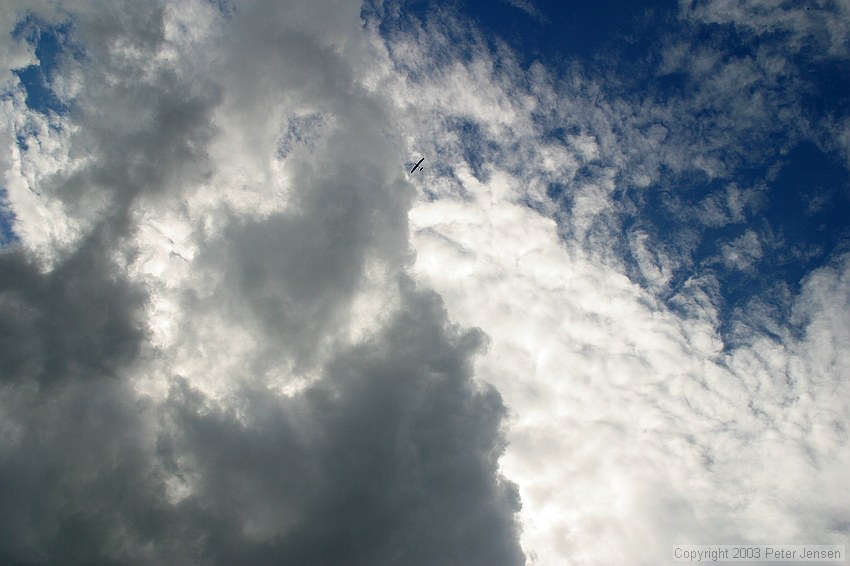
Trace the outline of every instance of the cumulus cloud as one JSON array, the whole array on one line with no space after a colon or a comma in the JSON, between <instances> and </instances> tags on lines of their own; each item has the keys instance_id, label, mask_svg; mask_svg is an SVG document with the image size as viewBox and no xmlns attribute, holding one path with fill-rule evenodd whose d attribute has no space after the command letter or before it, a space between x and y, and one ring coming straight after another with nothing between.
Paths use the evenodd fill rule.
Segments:
<instances>
[{"instance_id":1,"label":"cumulus cloud","mask_svg":"<svg viewBox=\"0 0 850 566\"><path fill-rule=\"evenodd\" d=\"M226 9L202 2L62 6L82 55L64 61L52 86L70 110L67 114L40 113L27 106L19 82L6 84L4 172L21 242L2 251L2 469L6 533L0 553L11 562L130 563L380 563L517 564L523 561L515 515L520 505L515 486L498 469L506 410L497 390L472 379L471 362L484 343L481 332L452 326L437 295L412 283L404 272L411 258L406 215L414 194L398 165L405 158L384 134L389 125L385 101L372 82L382 77L381 52L363 30L357 4L328 2L324 6L248 2ZM57 20L30 7L33 25L50 26Z\"/></svg>"},{"instance_id":2,"label":"cumulus cloud","mask_svg":"<svg viewBox=\"0 0 850 566\"><path fill-rule=\"evenodd\" d=\"M226 403L213 403L183 379L175 382L162 408L167 425L158 444L175 484L176 509L186 512L186 528L200 540L219 530L224 536L201 546L215 563L234 561L318 563L511 564L522 562L513 517L519 503L514 486L504 478L498 480L497 458L501 449L500 424L505 407L493 388L479 389L471 380L470 358L480 344L480 333L447 329L440 302L432 295L406 291L404 297L408 308L401 310L384 331L363 344L336 354L329 360L322 379L294 396L272 395L249 384Z\"/></svg>"}]
</instances>

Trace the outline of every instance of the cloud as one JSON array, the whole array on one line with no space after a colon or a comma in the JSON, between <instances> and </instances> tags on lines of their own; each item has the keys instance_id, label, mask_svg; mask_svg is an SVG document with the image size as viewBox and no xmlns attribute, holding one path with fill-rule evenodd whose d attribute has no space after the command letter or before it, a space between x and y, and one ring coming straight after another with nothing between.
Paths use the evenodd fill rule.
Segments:
<instances>
[{"instance_id":1,"label":"cloud","mask_svg":"<svg viewBox=\"0 0 850 566\"><path fill-rule=\"evenodd\" d=\"M509 4L525 13L529 16L542 23L550 23L543 12L529 0L504 0Z\"/></svg>"},{"instance_id":2,"label":"cloud","mask_svg":"<svg viewBox=\"0 0 850 566\"><path fill-rule=\"evenodd\" d=\"M418 274L445 297L449 308L462 324L484 327L492 339L489 352L476 365L477 376L497 385L512 411L508 450L502 461L503 471L517 482L523 502L523 544L532 562L545 563L566 559L586 564L650 562L664 556L677 540L757 542L773 536L841 541L843 514L823 494L841 491L836 472L848 458L837 414L846 409L842 400L822 414L817 398L834 388L848 361L829 345L827 354L808 339L798 340L786 332L778 343L753 327L748 336L752 342L723 353L715 297L700 298L700 284L680 290L686 314L678 314L604 263L572 245L562 246L553 223L506 199L497 199L481 184L468 203L423 203L413 210ZM806 322L806 334L821 326L826 344L842 341L844 332L827 330L834 315L809 303L811 294L842 301L844 262L811 276L794 307L823 323ZM786 463L781 470L764 471L764 463L780 458ZM805 430L816 431L817 439L807 439ZM825 359L819 370L808 364ZM846 312L846 306L834 305L836 312Z\"/></svg>"},{"instance_id":3,"label":"cloud","mask_svg":"<svg viewBox=\"0 0 850 566\"><path fill-rule=\"evenodd\" d=\"M114 266L103 257L102 234L95 233L82 247L46 275L20 251L6 251L0 257L3 268L2 321L4 332L2 355L4 362L3 381L18 385L33 381L45 385L68 379L93 379L97 377L116 377L116 372L136 356L145 337L144 324L139 311L146 299L145 290L123 278L114 276Z\"/></svg>"},{"instance_id":4,"label":"cloud","mask_svg":"<svg viewBox=\"0 0 850 566\"><path fill-rule=\"evenodd\" d=\"M66 115L43 115L27 107L19 84L10 84L3 124L10 135L3 169L22 242L2 251L0 319L3 326L0 473L3 477L4 528L15 535L0 545L0 554L10 562L233 563L295 562L520 564L517 487L498 470L506 411L498 391L472 378L471 361L485 343L482 333L451 324L438 296L412 283L405 271L412 258L406 216L414 194L398 166L404 157L386 136L391 112L376 83L386 72L380 49L364 31L357 4L332 2L316 5L245 2L228 11L202 1L173 4L64 5L62 13L83 53L58 67L54 90L71 109Z\"/></svg>"},{"instance_id":5,"label":"cloud","mask_svg":"<svg viewBox=\"0 0 850 566\"><path fill-rule=\"evenodd\" d=\"M722 260L728 267L741 270L748 270L752 268L753 262L758 261L764 254L761 243L755 232L749 229L745 233L722 247Z\"/></svg>"},{"instance_id":6,"label":"cloud","mask_svg":"<svg viewBox=\"0 0 850 566\"><path fill-rule=\"evenodd\" d=\"M121 561L127 563L156 563L166 559L211 563L287 561L368 564L397 561L416 564L520 563L522 555L515 537L514 515L519 505L514 485L499 475L496 462L504 446L499 426L506 409L494 389L473 384L469 360L483 340L477 330L463 333L448 325L439 300L432 294L414 291L408 282L403 292L406 304L382 332L363 343L337 353L327 361L321 379L297 394L287 396L252 379L232 389L225 399L215 400L190 384L194 376L174 377L163 400L138 395L132 380L96 379L66 381L42 391L23 385L4 389L2 474L7 532L15 533L1 549L7 560Z\"/></svg>"},{"instance_id":7,"label":"cloud","mask_svg":"<svg viewBox=\"0 0 850 566\"><path fill-rule=\"evenodd\" d=\"M465 126L480 138L474 162L455 150L446 157L458 186L433 198L429 189L450 184L437 172L421 181L424 197L411 209L416 276L436 289L460 324L483 328L490 337L490 349L476 363L476 376L497 386L512 411L503 471L518 484L522 498L523 546L531 563L655 563L668 556L673 543L756 542L777 538L839 541L846 536L846 516L822 494L841 491L836 472L847 461L843 427L813 399L835 389L820 380L841 375L846 361L819 349L806 336L832 314L809 303L810 292L836 301L835 312L846 313L839 283L847 257L811 274L798 294L777 291L739 316L736 332L727 332L722 282L696 255L711 231L751 224L763 211L779 169L770 151L792 146L812 130L795 109L795 92L782 93L772 67L757 59L729 58L722 43L680 61L694 83L680 93L613 94L604 76L591 78L576 69L567 80L558 80L541 67L520 78L497 70L482 75L479 70L513 68L503 51L474 50L471 62L454 65L453 86L465 81L470 92L497 92L502 110L491 123ZM752 269L783 242L748 227L719 242L727 270ZM446 92L443 75L428 74L435 86L405 92L405 106L469 117L465 102L429 93ZM419 146L437 135L442 147L457 144L454 132L421 134L413 124L408 130ZM752 96L783 99L781 104L748 104L740 96L749 87ZM776 314L786 309L810 314L790 321ZM788 128L800 128L775 144L765 140ZM761 178L740 173L750 167L764 167ZM844 340L823 325L827 343ZM498 125L510 135L486 137ZM780 469L765 466L779 459L788 464Z\"/></svg>"},{"instance_id":8,"label":"cloud","mask_svg":"<svg viewBox=\"0 0 850 566\"><path fill-rule=\"evenodd\" d=\"M818 2L807 4L778 4L756 0L746 0L742 2L726 0L692 0L681 3L680 12L685 18L711 23L731 24L738 28L757 35L783 35L783 42L790 50L798 51L814 43L819 47L825 47L825 54L845 56L850 35L850 27L847 23L848 6L843 2Z\"/></svg>"},{"instance_id":9,"label":"cloud","mask_svg":"<svg viewBox=\"0 0 850 566\"><path fill-rule=\"evenodd\" d=\"M39 26L67 24L82 52L63 59L50 86L70 111L44 114L27 107L23 87L7 72L2 103L3 177L21 241L3 249L0 268L0 468L4 533L0 554L8 562L232 563L477 564L647 564L668 556L672 543L842 542L849 523L843 476L850 460L846 431L850 260L839 249L792 285L781 281L727 313L724 276L739 270L759 277L785 246L764 215L789 150L805 139L827 152L843 146L844 122L807 115L796 44L783 48L770 35L780 29L820 53L840 53L840 29L810 41L803 15L743 4L728 22L718 3L692 3L633 69L577 62L567 70L521 64L504 42L485 36L455 11L434 10L417 23L390 4L241 2L230 5L187 0L179 3L64 4L61 14L33 7ZM704 23L740 27L740 50L729 50L730 34L697 43ZM35 49L6 34L8 65L30 63ZM426 170L408 177L402 165L414 155L426 156Z\"/></svg>"},{"instance_id":10,"label":"cloud","mask_svg":"<svg viewBox=\"0 0 850 566\"><path fill-rule=\"evenodd\" d=\"M520 563L521 552L514 536L513 514L519 505L514 486L502 478L496 483L503 404L493 388L480 389L471 382L469 359L480 343L479 332L461 334L445 327L445 316L435 297L406 291L406 307L383 332L366 343L333 356L322 379L295 396L269 395L269 390L245 388L226 404L213 404L184 380L174 383L164 408L169 423L161 439L166 461L173 461L173 474L184 490L178 509L204 508L206 516L187 525L197 538L221 529L232 539L212 539L204 548L213 562L227 563L237 558L262 563L282 560L302 563L345 562L355 564L401 562L417 564Z\"/></svg>"}]
</instances>

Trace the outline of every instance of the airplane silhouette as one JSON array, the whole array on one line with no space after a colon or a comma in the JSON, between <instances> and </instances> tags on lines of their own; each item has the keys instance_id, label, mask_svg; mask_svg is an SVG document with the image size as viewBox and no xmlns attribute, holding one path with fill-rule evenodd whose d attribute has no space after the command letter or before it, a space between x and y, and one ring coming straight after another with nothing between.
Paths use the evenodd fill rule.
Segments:
<instances>
[{"instance_id":1,"label":"airplane silhouette","mask_svg":"<svg viewBox=\"0 0 850 566\"><path fill-rule=\"evenodd\" d=\"M411 174L414 173L418 167L421 172L422 168L420 165L424 160L425 158L423 157L416 163L410 171Z\"/></svg>"}]
</instances>

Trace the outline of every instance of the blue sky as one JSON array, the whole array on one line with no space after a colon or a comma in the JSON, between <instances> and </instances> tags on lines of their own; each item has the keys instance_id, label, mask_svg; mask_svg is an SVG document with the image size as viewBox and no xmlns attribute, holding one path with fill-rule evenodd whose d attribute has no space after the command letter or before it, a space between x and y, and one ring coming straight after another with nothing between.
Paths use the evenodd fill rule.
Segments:
<instances>
[{"instance_id":1,"label":"blue sky","mask_svg":"<svg viewBox=\"0 0 850 566\"><path fill-rule=\"evenodd\" d=\"M482 26L510 43L528 63L536 59L549 61L556 65L574 59L589 61L609 54L610 50L620 48L619 54L629 59L643 57L642 49L651 44L653 35L667 27L677 11L676 1L658 2L646 5L615 1L584 3L542 3L502 2L492 3L468 1L459 4L459 8Z\"/></svg>"},{"instance_id":2,"label":"blue sky","mask_svg":"<svg viewBox=\"0 0 850 566\"><path fill-rule=\"evenodd\" d=\"M706 271L717 277L720 287L719 306L725 319L732 319L735 311L780 285L796 293L804 276L815 267L824 264L847 250L850 221L845 212L850 204L850 190L845 159L837 147L803 136L779 121L752 132L740 131L717 149L730 168L719 176L665 172L663 167L650 187L619 186L619 198L638 203L637 208L621 213L617 221L649 230L660 240L675 240L678 232L694 230L693 217L684 213L729 183L763 186L759 204L738 221L698 228L686 261L673 274L679 282ZM579 70L595 80L600 92L580 94L632 100L646 98L659 105L688 104L699 86L685 69L663 74L658 67L667 43L684 40L713 50L728 61L757 57L766 51L781 51L789 35L780 31L759 36L730 25L682 25L677 2L659 2L648 6L625 2L595 2L576 5L561 3L500 2L496 3L457 2L450 5L479 28L488 42L506 41L524 69L537 61L559 76ZM811 124L838 119L848 114L850 67L844 56L823 56L811 43L786 56L794 68L793 76L781 77L766 89L776 104L792 108ZM752 231L768 242L749 265L717 261L725 246ZM708 104L691 110L696 128L721 116L729 109ZM427 2L403 3L405 15L423 19L446 6ZM462 126L472 148L478 143L475 123ZM476 170L483 149L469 149L467 159ZM556 184L553 191L568 199L570 195ZM804 2L787 5L809 8ZM623 262L632 260L624 249ZM564 127L554 124L554 135ZM746 105L744 98L730 102Z\"/></svg>"},{"instance_id":3,"label":"blue sky","mask_svg":"<svg viewBox=\"0 0 850 566\"><path fill-rule=\"evenodd\" d=\"M24 41L32 46L37 62L24 68L14 70L26 92L27 99L26 103L29 108L45 113L51 111L61 113L68 110L52 91L51 80L61 57L75 55L72 47L65 44L69 33L70 24L66 23L55 26L47 25L32 18L27 18L19 23L12 35L20 41Z\"/></svg>"},{"instance_id":4,"label":"blue sky","mask_svg":"<svg viewBox=\"0 0 850 566\"><path fill-rule=\"evenodd\" d=\"M1 562L159 563L643 564L668 563L677 544L846 544L850 522L846 471L850 463L850 215L850 3L839 1L682 0L651 3L349 1L14 2L0 8L0 380L0 498L3 502Z\"/></svg>"}]
</instances>

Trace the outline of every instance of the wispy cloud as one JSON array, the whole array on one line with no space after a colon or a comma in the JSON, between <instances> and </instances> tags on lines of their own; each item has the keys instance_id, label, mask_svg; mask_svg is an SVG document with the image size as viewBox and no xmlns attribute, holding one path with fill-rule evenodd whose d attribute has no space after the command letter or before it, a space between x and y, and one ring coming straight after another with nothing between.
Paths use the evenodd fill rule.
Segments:
<instances>
[{"instance_id":1,"label":"wispy cloud","mask_svg":"<svg viewBox=\"0 0 850 566\"><path fill-rule=\"evenodd\" d=\"M608 95L606 79L575 72L567 80L556 80L540 66L521 76L500 71L514 68L508 53L479 50L471 62L453 66L452 86L465 82L469 92L498 92L498 119L472 127L476 164L455 150L444 157L460 186L442 199L421 201L411 210L417 274L444 297L451 313L463 324L483 328L491 338L489 351L476 364L478 377L498 386L513 414L502 469L517 482L522 496L523 544L532 563L649 563L665 556L674 541L734 540L754 543L769 538L842 540L846 516L823 495L841 490L836 474L847 460L843 428L814 401L840 383L848 361L841 353L817 369L812 365L823 353L807 336L822 323L828 342L845 340L827 329L834 314L811 304L809 296L823 292L844 313L846 257L810 275L798 296L776 293L772 298L793 304L794 320L784 327L764 302L759 314L740 314L749 331L721 332L723 298L716 275L694 257L707 231L749 223L762 212L780 165L769 152L781 152L813 131L798 107L797 85L776 83L784 66L747 58L728 58L719 44L702 53L682 51L677 68L688 75L692 87L678 95ZM727 270L750 270L779 242L743 229L717 249ZM407 106L468 117L465 100L428 94L446 91L441 75L429 74L432 86L405 92ZM456 137L429 131L414 142L453 147ZM763 167L762 177L740 183L741 169ZM790 466L767 473L764 462L783 457ZM424 192L444 182L437 172L421 182ZM825 292L822 276L838 285ZM789 137L768 143L780 130ZM671 225L656 226L659 215ZM486 135L499 127L506 135ZM831 400L839 413L845 403Z\"/></svg>"},{"instance_id":2,"label":"wispy cloud","mask_svg":"<svg viewBox=\"0 0 850 566\"><path fill-rule=\"evenodd\" d=\"M527 14L529 16L542 23L548 23L548 19L542 11L530 0L504 0L505 2Z\"/></svg>"}]
</instances>

